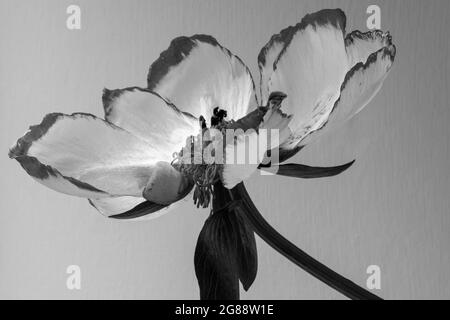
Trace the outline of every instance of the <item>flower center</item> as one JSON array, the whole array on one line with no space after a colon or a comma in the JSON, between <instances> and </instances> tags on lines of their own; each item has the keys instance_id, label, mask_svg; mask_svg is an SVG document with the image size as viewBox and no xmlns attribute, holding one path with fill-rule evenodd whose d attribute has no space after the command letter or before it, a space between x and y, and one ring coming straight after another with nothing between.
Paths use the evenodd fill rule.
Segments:
<instances>
[{"instance_id":1,"label":"flower center","mask_svg":"<svg viewBox=\"0 0 450 320\"><path fill-rule=\"evenodd\" d=\"M173 167L194 181L195 184L193 197L194 203L197 207L207 208L211 202L213 189L213 185L220 180L223 166L222 162L219 163L212 161L210 157L205 157L205 150L215 141L219 139L223 139L225 135L225 130L230 122L226 121L227 113L225 110L216 107L211 118L211 124L210 128L207 127L206 122L203 116L199 117L200 133L196 136L191 136L187 139L186 144L180 152L174 153L174 160L171 162ZM214 157L214 149L213 147L210 155Z\"/></svg>"}]
</instances>

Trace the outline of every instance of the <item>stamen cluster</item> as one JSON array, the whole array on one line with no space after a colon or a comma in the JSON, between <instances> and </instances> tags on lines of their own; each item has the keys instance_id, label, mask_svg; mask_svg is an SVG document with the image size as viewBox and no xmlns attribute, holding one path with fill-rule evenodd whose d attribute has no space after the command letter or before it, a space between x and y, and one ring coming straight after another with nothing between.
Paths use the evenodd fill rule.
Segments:
<instances>
[{"instance_id":1,"label":"stamen cluster","mask_svg":"<svg viewBox=\"0 0 450 320\"><path fill-rule=\"evenodd\" d=\"M180 152L174 154L174 160L171 162L173 167L191 179L195 182L193 198L194 204L198 207L207 208L211 202L213 189L213 185L219 181L222 172L223 164L212 161L208 161L204 156L204 151L210 144L219 139L225 139L226 128L230 122L223 119L226 117L226 111L216 108L214 111L214 115L211 119L211 127L207 128L205 119L201 116L199 121L201 130L197 136L191 136L187 139L186 144ZM215 156L213 147L211 157Z\"/></svg>"}]
</instances>

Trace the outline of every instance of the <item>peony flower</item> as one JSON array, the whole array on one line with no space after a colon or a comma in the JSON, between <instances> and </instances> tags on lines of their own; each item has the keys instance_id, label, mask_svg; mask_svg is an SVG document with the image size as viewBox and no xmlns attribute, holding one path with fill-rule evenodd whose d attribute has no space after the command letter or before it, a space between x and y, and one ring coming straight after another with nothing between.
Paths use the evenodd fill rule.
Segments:
<instances>
[{"instance_id":1,"label":"peony flower","mask_svg":"<svg viewBox=\"0 0 450 320\"><path fill-rule=\"evenodd\" d=\"M27 173L39 183L65 194L86 198L102 214L109 218L142 220L162 216L192 192L196 206L209 207L212 201L212 209L198 240L195 257L196 272L202 299L239 299L239 280L247 291L256 277L257 263L255 232L287 258L350 298L377 298L371 294L317 262L283 238L264 221L245 190L243 181L257 170L269 170L280 175L304 178L315 178L335 175L347 169L353 162L333 168L319 168L283 163L320 135L326 133L339 126L363 109L379 91L392 66L396 52L390 34L379 31L346 33L346 16L341 10L324 10L305 16L301 22L274 35L258 54L259 88L257 93L250 71L239 58L207 34L176 38L150 67L147 88L134 87L103 91L104 119L85 113L64 114L58 113L48 114L40 124L34 126L10 149L9 156L18 161ZM267 130L276 133L277 139L271 139L271 144L250 151L257 153L256 162L235 163L235 151L248 148L248 141L259 141ZM214 154L223 152L222 163L207 163L202 156L207 146L215 146ZM230 140L224 139L226 130L241 130Z\"/></svg>"}]
</instances>

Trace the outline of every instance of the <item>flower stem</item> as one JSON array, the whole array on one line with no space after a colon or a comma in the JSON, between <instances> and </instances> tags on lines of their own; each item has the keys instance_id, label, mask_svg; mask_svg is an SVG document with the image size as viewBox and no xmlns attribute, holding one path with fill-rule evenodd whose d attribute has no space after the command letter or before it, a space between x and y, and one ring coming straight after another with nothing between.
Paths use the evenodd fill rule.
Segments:
<instances>
[{"instance_id":1,"label":"flower stem","mask_svg":"<svg viewBox=\"0 0 450 320\"><path fill-rule=\"evenodd\" d=\"M337 273L313 258L285 238L270 225L259 212L250 197L243 183L241 183L230 191L233 199L241 202L241 206L236 209L241 212L253 227L256 233L267 243L273 248L288 259L307 272L352 300L382 300L381 298L373 294Z\"/></svg>"}]
</instances>

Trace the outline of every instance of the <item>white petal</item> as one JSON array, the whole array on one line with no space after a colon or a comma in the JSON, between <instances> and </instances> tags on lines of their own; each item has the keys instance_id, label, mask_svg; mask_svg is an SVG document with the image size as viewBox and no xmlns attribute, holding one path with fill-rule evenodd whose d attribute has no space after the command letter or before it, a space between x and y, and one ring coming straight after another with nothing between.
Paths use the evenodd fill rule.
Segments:
<instances>
[{"instance_id":1,"label":"white petal","mask_svg":"<svg viewBox=\"0 0 450 320\"><path fill-rule=\"evenodd\" d=\"M344 43L344 38L346 18L344 13L340 10L324 10L314 14L308 15L300 23L293 27L283 49L274 63L274 70L267 84L268 92L279 91L286 93L287 97L283 102L283 110L294 116L290 126L293 132L291 139L295 141L320 127L325 121L335 102L339 97L340 87L349 68Z\"/></svg>"},{"instance_id":2,"label":"white petal","mask_svg":"<svg viewBox=\"0 0 450 320\"><path fill-rule=\"evenodd\" d=\"M244 131L235 131L236 137L230 143L228 140L225 149L225 162L221 176L222 182L226 188L231 189L241 182L250 177L257 169L259 165L263 160L268 149L277 148L280 141L284 141L291 133L288 125L292 117L281 112L278 107L268 110L264 117L264 121L260 125L257 131L252 129ZM276 130L275 136L272 130Z\"/></svg>"},{"instance_id":3,"label":"white petal","mask_svg":"<svg viewBox=\"0 0 450 320\"><path fill-rule=\"evenodd\" d=\"M294 27L289 27L281 31L279 34L273 35L269 41L261 50L258 56L258 65L260 73L260 97L263 104L265 105L267 102L270 94L268 84L270 78L274 70L274 63L277 59L281 51L284 49L285 45L289 43L292 38Z\"/></svg>"},{"instance_id":4,"label":"white petal","mask_svg":"<svg viewBox=\"0 0 450 320\"><path fill-rule=\"evenodd\" d=\"M89 114L79 114L67 115L55 113L46 116L41 124L31 127L28 133L24 135L10 151L10 157L19 161L24 168L30 175L41 183L57 191L77 196L94 198L107 197L111 195L141 196L151 174L152 168L160 157L147 142L116 126Z\"/></svg>"},{"instance_id":5,"label":"white petal","mask_svg":"<svg viewBox=\"0 0 450 320\"><path fill-rule=\"evenodd\" d=\"M236 137L236 141L227 145L225 149L225 164L223 165L223 169L221 177L223 183L226 188L231 189L244 180L250 177L256 170L260 162L252 158L256 154L261 160L266 150L261 151L258 147L258 133L254 130L248 130L248 131Z\"/></svg>"},{"instance_id":6,"label":"white petal","mask_svg":"<svg viewBox=\"0 0 450 320\"><path fill-rule=\"evenodd\" d=\"M262 49L258 60L260 68L261 80L262 103L265 104L270 93L274 91L281 91L289 95L283 103L282 109L295 116L290 126L294 133L279 148L280 161L284 161L294 155L315 137L318 132L329 132L331 128L341 123L362 109L380 89L388 72L382 68L390 68L395 52L390 34L379 31L372 31L365 33L354 31L344 39L346 20L345 15L340 9L324 10L308 15L296 26L287 28L272 37L268 44ZM370 56L383 48L387 50L392 59L378 61L379 67L369 65L379 58ZM367 70L362 77L362 69ZM332 118L328 118L333 111ZM355 75L355 79L349 80Z\"/></svg>"},{"instance_id":7,"label":"white petal","mask_svg":"<svg viewBox=\"0 0 450 320\"><path fill-rule=\"evenodd\" d=\"M355 31L347 35L345 41L346 49L348 57L349 66L352 67L361 62L366 63L370 55L376 52L385 47L392 45L392 38L388 32L385 33L379 30L371 31L364 33L359 32L361 31Z\"/></svg>"},{"instance_id":8,"label":"white petal","mask_svg":"<svg viewBox=\"0 0 450 320\"><path fill-rule=\"evenodd\" d=\"M192 189L193 185L193 181L177 170L169 163L165 162L158 162L152 171L152 174L143 192L143 196L148 200L160 204L168 205L185 197Z\"/></svg>"},{"instance_id":9,"label":"white petal","mask_svg":"<svg viewBox=\"0 0 450 320\"><path fill-rule=\"evenodd\" d=\"M98 189L87 183L81 181L74 178L65 176L50 166L42 164L39 160L33 157L25 156L18 156L14 158L21 164L24 169L33 179L49 188L62 193L86 198L93 197L107 197L110 195L103 191Z\"/></svg>"},{"instance_id":10,"label":"white petal","mask_svg":"<svg viewBox=\"0 0 450 320\"><path fill-rule=\"evenodd\" d=\"M221 46L213 37L205 35L197 35L190 37L180 37L173 40L167 50L161 53L160 57L151 65L148 77L148 88L174 104L181 110L190 113L196 117L203 115L208 123L212 115L212 110L217 106L228 111L228 119L239 119L257 106L252 77L248 69L238 57L234 55L227 49Z\"/></svg>"},{"instance_id":11,"label":"white petal","mask_svg":"<svg viewBox=\"0 0 450 320\"><path fill-rule=\"evenodd\" d=\"M200 132L200 128L198 120L189 114L181 112L173 105L168 103L156 94L148 90L135 87L132 88L111 90L104 89L103 100L106 120L126 130L148 142L157 153L160 159L169 162L172 160L172 153L180 151L185 144L188 137L192 135L196 135Z\"/></svg>"},{"instance_id":12,"label":"white petal","mask_svg":"<svg viewBox=\"0 0 450 320\"><path fill-rule=\"evenodd\" d=\"M346 79L342 86L342 90L341 95L327 121L320 130L309 136L305 140L300 143L303 145L308 144L318 135L332 130L338 127L362 110L373 98L379 91L391 68L395 58L396 53L396 49L394 45L390 45L371 55L368 59L366 63L359 63L347 74Z\"/></svg>"}]
</instances>

